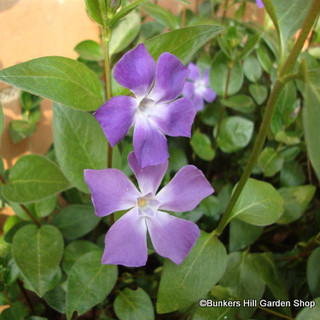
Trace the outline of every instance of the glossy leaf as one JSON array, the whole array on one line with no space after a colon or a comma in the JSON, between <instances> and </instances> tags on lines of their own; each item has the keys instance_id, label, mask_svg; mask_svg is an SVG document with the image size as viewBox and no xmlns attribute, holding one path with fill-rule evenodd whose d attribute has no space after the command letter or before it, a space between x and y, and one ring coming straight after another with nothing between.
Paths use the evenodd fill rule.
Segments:
<instances>
[{"instance_id":1,"label":"glossy leaf","mask_svg":"<svg viewBox=\"0 0 320 320\"><path fill-rule=\"evenodd\" d=\"M278 223L285 224L291 223L301 217L306 210L316 191L316 187L312 185L304 185L306 186L301 186L282 188L278 190L280 194L284 200L284 213Z\"/></svg>"},{"instance_id":2,"label":"glossy leaf","mask_svg":"<svg viewBox=\"0 0 320 320\"><path fill-rule=\"evenodd\" d=\"M12 249L13 257L21 272L38 296L42 297L46 292L52 289L51 285L52 281L56 276L58 267L63 253L63 238L58 229L50 225L45 225L38 229L35 225L27 225L19 230L16 234L13 240Z\"/></svg>"},{"instance_id":3,"label":"glossy leaf","mask_svg":"<svg viewBox=\"0 0 320 320\"><path fill-rule=\"evenodd\" d=\"M66 239L75 239L83 236L95 228L101 219L95 215L94 209L92 206L76 204L68 206L56 214L53 219L53 223L61 232Z\"/></svg>"},{"instance_id":4,"label":"glossy leaf","mask_svg":"<svg viewBox=\"0 0 320 320\"><path fill-rule=\"evenodd\" d=\"M70 188L70 184L66 179L55 163L43 156L33 154L35 155L28 155L20 157L13 168L10 170L9 181L3 188L3 196L9 201L17 202L21 203L36 202L57 194L60 192Z\"/></svg>"},{"instance_id":5,"label":"glossy leaf","mask_svg":"<svg viewBox=\"0 0 320 320\"><path fill-rule=\"evenodd\" d=\"M154 312L152 302L150 298L146 292L142 288L137 288L137 290L132 290L128 288L123 289L125 290L119 292L114 302L114 309L117 316L120 320L154 320Z\"/></svg>"},{"instance_id":6,"label":"glossy leaf","mask_svg":"<svg viewBox=\"0 0 320 320\"><path fill-rule=\"evenodd\" d=\"M198 156L202 159L207 161L211 161L214 157L215 155L215 151L213 150L211 142L208 136L204 134L197 130L192 136L190 143L193 149L193 150L196 154Z\"/></svg>"},{"instance_id":7,"label":"glossy leaf","mask_svg":"<svg viewBox=\"0 0 320 320\"><path fill-rule=\"evenodd\" d=\"M85 169L103 169L107 168L108 148L105 136L98 122L93 115L82 111L69 108L58 104L54 104L53 127L55 147L55 154L62 170L70 182L79 189L84 192L89 193L89 190L84 180L83 173Z\"/></svg>"},{"instance_id":8,"label":"glossy leaf","mask_svg":"<svg viewBox=\"0 0 320 320\"><path fill-rule=\"evenodd\" d=\"M228 78L228 74L229 62L225 55L221 51L217 54L216 54L211 66L210 73L210 82L213 89L219 96L223 97L225 96L226 86ZM228 84L227 96L233 95L239 91L242 85L243 81L243 73L242 68L239 62L236 62L231 68Z\"/></svg>"},{"instance_id":9,"label":"glossy leaf","mask_svg":"<svg viewBox=\"0 0 320 320\"><path fill-rule=\"evenodd\" d=\"M91 61L100 61L104 60L104 56L102 48L96 41L90 40L85 40L79 43L78 43L74 49L79 55L82 58Z\"/></svg>"},{"instance_id":10,"label":"glossy leaf","mask_svg":"<svg viewBox=\"0 0 320 320\"><path fill-rule=\"evenodd\" d=\"M228 117L223 120L221 124L219 138L218 136L217 143L218 145L223 152L230 153L240 150L247 146L251 139L253 133L253 129L254 125L253 122L244 118L236 116L231 116L233 117ZM216 136L216 127L214 133Z\"/></svg>"},{"instance_id":11,"label":"glossy leaf","mask_svg":"<svg viewBox=\"0 0 320 320\"><path fill-rule=\"evenodd\" d=\"M112 289L117 279L118 272L117 270L117 266L113 265L105 265L101 264L101 260L102 252L98 251L92 251L83 256L75 263L70 272L67 283L66 311L68 320L70 320L74 311L81 315L89 310L94 306L103 301Z\"/></svg>"},{"instance_id":12,"label":"glossy leaf","mask_svg":"<svg viewBox=\"0 0 320 320\"><path fill-rule=\"evenodd\" d=\"M259 157L258 159L258 163L264 173L265 177L271 177L281 170L284 162L282 155L272 148L268 147L266 147L262 152Z\"/></svg>"},{"instance_id":13,"label":"glossy leaf","mask_svg":"<svg viewBox=\"0 0 320 320\"><path fill-rule=\"evenodd\" d=\"M269 225L277 221L283 213L283 199L274 187L269 183L249 178L232 211L230 219L237 218L248 223L259 226Z\"/></svg>"},{"instance_id":14,"label":"glossy leaf","mask_svg":"<svg viewBox=\"0 0 320 320\"><path fill-rule=\"evenodd\" d=\"M164 313L170 312L184 308L204 297L222 276L225 270L226 264L226 250L222 244L213 234L209 234L202 232L196 244L187 257L181 265L177 265L167 259L165 262L157 299L157 313Z\"/></svg>"},{"instance_id":15,"label":"glossy leaf","mask_svg":"<svg viewBox=\"0 0 320 320\"><path fill-rule=\"evenodd\" d=\"M91 70L81 63L68 58L55 56L43 57L18 64L0 71L0 80L26 91L78 109L87 110L95 110L103 104L104 95L102 86L98 78Z\"/></svg>"}]
</instances>

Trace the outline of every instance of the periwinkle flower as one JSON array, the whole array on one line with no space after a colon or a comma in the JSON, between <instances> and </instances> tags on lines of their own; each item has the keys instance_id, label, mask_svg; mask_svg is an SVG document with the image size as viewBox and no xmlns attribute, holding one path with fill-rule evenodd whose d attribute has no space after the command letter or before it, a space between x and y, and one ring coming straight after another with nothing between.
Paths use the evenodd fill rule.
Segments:
<instances>
[{"instance_id":1,"label":"periwinkle flower","mask_svg":"<svg viewBox=\"0 0 320 320\"><path fill-rule=\"evenodd\" d=\"M143 44L126 53L114 67L114 77L118 83L132 91L135 96L118 96L110 99L96 111L95 115L112 147L124 138L131 126L135 124L133 135L133 146L138 162L142 168L152 165L157 165L165 162L169 156L167 142L165 135L190 137L192 124L195 116L195 110L191 101L186 98L178 98L182 91L184 83L189 71L178 58L167 52L161 54L156 63Z\"/></svg>"},{"instance_id":2,"label":"periwinkle flower","mask_svg":"<svg viewBox=\"0 0 320 320\"><path fill-rule=\"evenodd\" d=\"M85 180L90 189L96 215L100 217L108 215L116 211L131 209L112 225L105 237L105 248L102 258L102 264L118 264L130 267L137 267L145 265L147 260L147 229L154 248L159 255L171 259L174 263L179 264L183 261L199 237L200 232L198 226L193 222L178 218L163 211L171 211L180 212L192 210L198 205L200 201L212 193L213 189L201 171L192 165L188 165L179 170L171 181L157 193L157 190L168 167L168 162L156 166L140 167L134 151L127 156L129 164L136 177L140 189L139 191L123 172L116 169L93 170L88 168L84 173Z\"/></svg>"},{"instance_id":3,"label":"periwinkle flower","mask_svg":"<svg viewBox=\"0 0 320 320\"><path fill-rule=\"evenodd\" d=\"M256 0L256 4L258 8L264 8L264 5L262 0Z\"/></svg>"},{"instance_id":4,"label":"periwinkle flower","mask_svg":"<svg viewBox=\"0 0 320 320\"><path fill-rule=\"evenodd\" d=\"M207 102L213 102L216 97L216 93L210 88L209 75L209 68L206 69L203 76L201 78L201 73L199 68L195 64L191 63L188 66L190 72L186 82L183 89L183 95L188 98L192 100L194 104L197 111L203 110L204 106L204 100Z\"/></svg>"}]
</instances>

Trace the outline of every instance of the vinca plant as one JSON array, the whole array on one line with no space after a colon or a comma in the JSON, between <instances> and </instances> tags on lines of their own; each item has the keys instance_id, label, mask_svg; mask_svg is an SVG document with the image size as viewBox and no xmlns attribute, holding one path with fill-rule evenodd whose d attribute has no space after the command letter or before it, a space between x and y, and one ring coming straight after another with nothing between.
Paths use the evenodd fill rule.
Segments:
<instances>
[{"instance_id":1,"label":"vinca plant","mask_svg":"<svg viewBox=\"0 0 320 320\"><path fill-rule=\"evenodd\" d=\"M187 9L187 1L172 2L183 9L177 16L157 4L143 0L85 0L88 16L101 27L101 44L90 39L80 42L75 48L78 60L57 56L43 57L21 63L0 71L0 80L22 90L21 97L24 119L10 123L11 138L16 142L33 134L39 117L41 98L53 100L53 143L46 155L30 154L21 156L10 169L0 166L2 207L11 207L15 213L6 220L0 240L0 302L5 308L0 315L0 320L89 319L149 320L160 319L204 320L213 319L291 319L303 320L320 319L320 204L319 197L320 163L320 49L319 0L198 0L194 11ZM265 14L265 23L246 22L247 11ZM2 109L0 132L4 131Z\"/></svg>"}]
</instances>

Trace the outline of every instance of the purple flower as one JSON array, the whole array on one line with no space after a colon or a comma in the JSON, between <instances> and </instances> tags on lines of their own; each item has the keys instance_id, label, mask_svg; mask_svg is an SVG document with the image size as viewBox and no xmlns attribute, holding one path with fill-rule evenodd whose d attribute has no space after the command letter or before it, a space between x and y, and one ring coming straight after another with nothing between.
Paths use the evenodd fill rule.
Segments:
<instances>
[{"instance_id":1,"label":"purple flower","mask_svg":"<svg viewBox=\"0 0 320 320\"><path fill-rule=\"evenodd\" d=\"M179 264L183 261L199 237L200 232L198 226L192 222L170 215L162 210L181 212L192 210L198 205L200 201L212 193L213 189L201 171L192 165L188 165L179 170L175 177L160 191L156 193L168 166L168 162L155 166L149 166L142 169L139 165L135 153L131 152L128 157L129 164L137 179L140 192L125 174L116 169L94 170L90 169L84 170L84 177L91 193L96 215L100 217L108 215L116 211L131 209L120 218L108 231L105 238L105 248L102 258L102 264L119 264L131 267L137 267L145 265L147 260L147 229L154 248L159 255L171 259L174 263Z\"/></svg>"},{"instance_id":2,"label":"purple flower","mask_svg":"<svg viewBox=\"0 0 320 320\"><path fill-rule=\"evenodd\" d=\"M256 4L258 8L264 8L264 5L262 0L256 0Z\"/></svg>"},{"instance_id":3,"label":"purple flower","mask_svg":"<svg viewBox=\"0 0 320 320\"><path fill-rule=\"evenodd\" d=\"M216 97L216 93L210 88L209 77L209 67L205 71L203 77L201 77L200 69L194 64L190 63L188 66L190 73L184 86L183 91L183 95L193 101L197 111L203 110L204 106L204 100L208 102L214 101Z\"/></svg>"},{"instance_id":4,"label":"purple flower","mask_svg":"<svg viewBox=\"0 0 320 320\"><path fill-rule=\"evenodd\" d=\"M124 138L131 126L135 124L133 136L133 146L138 162L142 168L152 165L157 165L165 162L169 157L167 141L164 135L190 137L192 124L195 116L195 111L191 101L185 98L175 99L181 94L184 83L189 71L174 55L166 52L160 55L156 63L143 44L139 44L135 49L127 52L114 67L114 77L118 83L134 92L134 97L124 96L113 97L109 100L96 111L95 115L112 147Z\"/></svg>"}]
</instances>

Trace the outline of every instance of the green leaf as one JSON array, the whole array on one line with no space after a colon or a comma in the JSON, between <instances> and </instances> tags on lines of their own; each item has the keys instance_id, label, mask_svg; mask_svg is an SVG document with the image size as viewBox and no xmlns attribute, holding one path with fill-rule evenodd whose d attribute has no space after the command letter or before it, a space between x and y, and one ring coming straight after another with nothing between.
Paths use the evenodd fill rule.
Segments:
<instances>
[{"instance_id":1,"label":"green leaf","mask_svg":"<svg viewBox=\"0 0 320 320\"><path fill-rule=\"evenodd\" d=\"M243 70L244 74L248 80L252 82L256 82L261 76L262 74L262 70L260 65L257 59L253 56L250 56L244 60L243 66Z\"/></svg>"},{"instance_id":2,"label":"green leaf","mask_svg":"<svg viewBox=\"0 0 320 320\"><path fill-rule=\"evenodd\" d=\"M10 306L11 307L4 310L3 310L0 316L0 320L22 320L28 313L26 307L23 303L19 301L16 301Z\"/></svg>"},{"instance_id":3,"label":"green leaf","mask_svg":"<svg viewBox=\"0 0 320 320\"><path fill-rule=\"evenodd\" d=\"M256 52L257 53L257 57L263 69L268 73L270 73L272 69L273 65L274 59L270 51L265 45L261 43Z\"/></svg>"},{"instance_id":4,"label":"green leaf","mask_svg":"<svg viewBox=\"0 0 320 320\"><path fill-rule=\"evenodd\" d=\"M211 142L208 136L202 133L198 130L192 135L192 137L190 143L193 149L193 150L196 154L198 156L202 159L207 161L211 161L215 156L215 152L212 147Z\"/></svg>"},{"instance_id":5,"label":"green leaf","mask_svg":"<svg viewBox=\"0 0 320 320\"><path fill-rule=\"evenodd\" d=\"M243 49L240 53L236 59L236 61L239 61L246 58L252 51L256 48L257 44L261 37L261 34L254 34L249 36Z\"/></svg>"},{"instance_id":6,"label":"green leaf","mask_svg":"<svg viewBox=\"0 0 320 320\"><path fill-rule=\"evenodd\" d=\"M307 280L310 291L313 297L319 297L320 295L320 270L319 266L320 256L320 248L318 247L319 248L315 249L309 257L307 263Z\"/></svg>"},{"instance_id":7,"label":"green leaf","mask_svg":"<svg viewBox=\"0 0 320 320\"><path fill-rule=\"evenodd\" d=\"M84 240L78 240L72 242L66 246L63 257L62 267L65 273L69 274L72 268L72 267L78 259L87 253L96 250L100 250L100 249L97 245L92 242Z\"/></svg>"},{"instance_id":8,"label":"green leaf","mask_svg":"<svg viewBox=\"0 0 320 320\"><path fill-rule=\"evenodd\" d=\"M114 302L114 309L117 316L120 320L154 320L154 312L152 302L150 298L146 292L142 288L137 288L137 290L132 290L126 287L123 291L119 291L119 293L116 298Z\"/></svg>"},{"instance_id":9,"label":"green leaf","mask_svg":"<svg viewBox=\"0 0 320 320\"><path fill-rule=\"evenodd\" d=\"M267 89L264 86L256 84L251 84L249 87L249 91L251 95L257 103L258 104L260 105L266 100L268 93Z\"/></svg>"},{"instance_id":10,"label":"green leaf","mask_svg":"<svg viewBox=\"0 0 320 320\"><path fill-rule=\"evenodd\" d=\"M38 229L35 225L27 225L19 230L13 239L12 250L13 257L22 274L34 289L38 296L42 297L45 293L51 289L51 284L54 277L56 277L58 267L63 254L63 238L58 229L50 225L45 225Z\"/></svg>"},{"instance_id":11,"label":"green leaf","mask_svg":"<svg viewBox=\"0 0 320 320\"><path fill-rule=\"evenodd\" d=\"M83 173L85 169L103 169L107 168L108 149L106 138L102 130L100 125L93 115L82 111L69 108L58 104L54 104L53 117L53 128L55 148L55 153L61 169L72 184L83 192L90 193L84 179ZM115 152L113 159L115 161Z\"/></svg>"},{"instance_id":12,"label":"green leaf","mask_svg":"<svg viewBox=\"0 0 320 320\"><path fill-rule=\"evenodd\" d=\"M45 294L44 297L45 301L49 304L50 307L59 312L63 314L65 313L66 307L65 309L66 293L65 291L61 286L57 286L57 287L50 291Z\"/></svg>"},{"instance_id":13,"label":"green leaf","mask_svg":"<svg viewBox=\"0 0 320 320\"><path fill-rule=\"evenodd\" d=\"M4 120L3 109L1 103L0 104L0 136L2 135L4 128Z\"/></svg>"},{"instance_id":14,"label":"green leaf","mask_svg":"<svg viewBox=\"0 0 320 320\"><path fill-rule=\"evenodd\" d=\"M85 40L79 43L78 43L74 49L79 55L82 58L91 61L100 61L104 60L104 56L102 48L96 41L90 40Z\"/></svg>"},{"instance_id":15,"label":"green leaf","mask_svg":"<svg viewBox=\"0 0 320 320\"><path fill-rule=\"evenodd\" d=\"M286 162L283 167L280 173L280 186L283 187L291 187L296 186L303 185L305 181L305 177L303 169L301 165L296 161L292 161L290 162Z\"/></svg>"},{"instance_id":16,"label":"green leaf","mask_svg":"<svg viewBox=\"0 0 320 320\"><path fill-rule=\"evenodd\" d=\"M98 0L85 0L85 2L89 16L99 24L102 26L103 25L103 21L101 15L100 9L99 2Z\"/></svg>"},{"instance_id":17,"label":"green leaf","mask_svg":"<svg viewBox=\"0 0 320 320\"><path fill-rule=\"evenodd\" d=\"M262 234L263 228L264 227L252 225L237 219L233 219L235 220L230 221L229 245L229 248L231 252L235 251L239 251L244 249L255 242L260 236Z\"/></svg>"},{"instance_id":18,"label":"green leaf","mask_svg":"<svg viewBox=\"0 0 320 320\"><path fill-rule=\"evenodd\" d=\"M283 213L283 199L274 187L269 183L249 178L232 211L230 219L237 218L248 223L259 226L269 225L277 221Z\"/></svg>"},{"instance_id":19,"label":"green leaf","mask_svg":"<svg viewBox=\"0 0 320 320\"><path fill-rule=\"evenodd\" d=\"M141 23L140 22L140 15L135 11L133 11L119 21L117 25L113 28L112 37L109 46L109 51L110 55L112 55L122 51L135 39L138 34L140 30Z\"/></svg>"},{"instance_id":20,"label":"green leaf","mask_svg":"<svg viewBox=\"0 0 320 320\"><path fill-rule=\"evenodd\" d=\"M83 64L68 58L55 56L43 57L18 64L0 71L0 80L33 94L38 95L75 108L85 110L95 110L103 104L104 93L101 83L95 74Z\"/></svg>"},{"instance_id":21,"label":"green leaf","mask_svg":"<svg viewBox=\"0 0 320 320\"><path fill-rule=\"evenodd\" d=\"M251 139L253 132L254 126L253 122L244 118L236 116L224 118L221 124L219 138L218 136L217 143L218 145L223 152L230 153L237 151L242 149L248 145ZM213 134L216 136L216 126Z\"/></svg>"},{"instance_id":22,"label":"green leaf","mask_svg":"<svg viewBox=\"0 0 320 320\"><path fill-rule=\"evenodd\" d=\"M22 90L20 97L20 98L22 109L27 110L31 110L35 108L40 106L41 100L42 100L41 97L33 95L27 92L23 91Z\"/></svg>"},{"instance_id":23,"label":"green leaf","mask_svg":"<svg viewBox=\"0 0 320 320\"><path fill-rule=\"evenodd\" d=\"M306 210L316 191L316 187L312 185L307 185L303 186L282 188L278 190L284 201L284 213L278 223L285 224L291 223L301 217Z\"/></svg>"},{"instance_id":24,"label":"green leaf","mask_svg":"<svg viewBox=\"0 0 320 320\"><path fill-rule=\"evenodd\" d=\"M296 320L320 320L320 297L314 299L314 307L310 309L310 305L306 307L301 311L298 314L296 318Z\"/></svg>"},{"instance_id":25,"label":"green leaf","mask_svg":"<svg viewBox=\"0 0 320 320\"><path fill-rule=\"evenodd\" d=\"M308 154L312 165L314 169L319 181L320 181L320 150L319 146L320 128L319 124L320 114L320 84L319 86L320 69L314 69L308 73L307 80L304 87L304 97L305 105L303 109L303 126L306 142Z\"/></svg>"},{"instance_id":26,"label":"green leaf","mask_svg":"<svg viewBox=\"0 0 320 320\"><path fill-rule=\"evenodd\" d=\"M167 27L168 27L173 30L179 27L178 18L169 11L155 4L151 3L147 3L143 5L142 4L142 9L150 16L152 17L160 23Z\"/></svg>"},{"instance_id":27,"label":"green leaf","mask_svg":"<svg viewBox=\"0 0 320 320\"><path fill-rule=\"evenodd\" d=\"M72 268L69 275L67 283L67 294L66 301L67 319L70 320L74 311L77 311L78 315L80 315L86 312L99 303L103 301L110 292L115 284L118 275L117 266L113 265L105 265L101 264L101 260L102 252L98 251L92 251L79 258Z\"/></svg>"},{"instance_id":28,"label":"green leaf","mask_svg":"<svg viewBox=\"0 0 320 320\"><path fill-rule=\"evenodd\" d=\"M56 164L43 156L34 154L35 155L28 155L20 157L13 168L10 171L9 178L9 182L3 187L2 194L8 201L23 203L34 202L39 201L57 194L62 191L70 188L70 185Z\"/></svg>"},{"instance_id":29,"label":"green leaf","mask_svg":"<svg viewBox=\"0 0 320 320\"><path fill-rule=\"evenodd\" d=\"M283 143L287 145L295 145L301 143L301 141L297 132L288 132L280 131L276 133L275 138L276 141L279 142Z\"/></svg>"},{"instance_id":30,"label":"green leaf","mask_svg":"<svg viewBox=\"0 0 320 320\"><path fill-rule=\"evenodd\" d=\"M37 128L36 125L24 120L12 120L9 125L9 129L10 135L14 143L17 143L22 140L30 136L35 132Z\"/></svg>"},{"instance_id":31,"label":"green leaf","mask_svg":"<svg viewBox=\"0 0 320 320\"><path fill-rule=\"evenodd\" d=\"M226 87L228 76L228 69L231 68L230 76L229 78L228 85L227 96L233 95L239 91L242 86L243 82L243 73L242 68L239 62L237 62L231 67L229 65L229 61L225 55L221 51L220 53L216 54L211 66L210 73L210 82L213 89L219 96L224 97L225 95Z\"/></svg>"},{"instance_id":32,"label":"green leaf","mask_svg":"<svg viewBox=\"0 0 320 320\"><path fill-rule=\"evenodd\" d=\"M95 228L101 219L95 215L94 209L92 206L76 204L68 206L56 214L53 219L53 223L61 232L66 239L70 239L72 240L83 236Z\"/></svg>"},{"instance_id":33,"label":"green leaf","mask_svg":"<svg viewBox=\"0 0 320 320\"><path fill-rule=\"evenodd\" d=\"M223 286L228 287L231 294L236 300L241 299L254 299L259 301L262 297L265 289L265 285L257 271L256 267L255 267L252 255L245 252L243 253L235 252L228 255L227 266L226 272L225 272L223 277L219 283ZM241 308L238 313L241 319L250 319L251 314L254 312L255 308L251 307L247 307L245 308Z\"/></svg>"},{"instance_id":34,"label":"green leaf","mask_svg":"<svg viewBox=\"0 0 320 320\"><path fill-rule=\"evenodd\" d=\"M248 96L241 94L239 94L226 99L221 99L221 104L225 105L225 106L237 111L245 113L250 113L254 112L255 108L255 106L253 100Z\"/></svg>"},{"instance_id":35,"label":"green leaf","mask_svg":"<svg viewBox=\"0 0 320 320\"><path fill-rule=\"evenodd\" d=\"M258 159L258 163L264 173L265 178L266 177L271 177L281 170L284 162L282 155L272 148L268 147L266 147L261 153Z\"/></svg>"},{"instance_id":36,"label":"green leaf","mask_svg":"<svg viewBox=\"0 0 320 320\"><path fill-rule=\"evenodd\" d=\"M206 296L208 292L220 279L225 271L226 263L226 251L223 245L213 234L209 234L202 232L196 244L187 257L181 265L177 265L168 260L165 261L158 294L157 303L157 313L167 313L187 307L193 303Z\"/></svg>"},{"instance_id":37,"label":"green leaf","mask_svg":"<svg viewBox=\"0 0 320 320\"><path fill-rule=\"evenodd\" d=\"M191 319L194 320L236 320L234 309L229 307L198 307L196 311Z\"/></svg>"}]
</instances>

